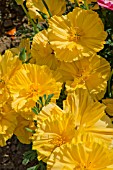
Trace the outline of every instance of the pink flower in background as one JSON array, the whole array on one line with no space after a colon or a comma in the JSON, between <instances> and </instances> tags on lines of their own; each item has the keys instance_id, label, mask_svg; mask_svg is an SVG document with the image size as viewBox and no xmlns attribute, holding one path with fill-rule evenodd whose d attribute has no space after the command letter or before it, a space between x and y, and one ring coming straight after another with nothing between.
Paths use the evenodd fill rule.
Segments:
<instances>
[{"instance_id":1,"label":"pink flower in background","mask_svg":"<svg viewBox=\"0 0 113 170\"><path fill-rule=\"evenodd\" d=\"M98 5L99 5L103 7L107 8L111 10L113 10L113 0L97 0Z\"/></svg>"}]
</instances>

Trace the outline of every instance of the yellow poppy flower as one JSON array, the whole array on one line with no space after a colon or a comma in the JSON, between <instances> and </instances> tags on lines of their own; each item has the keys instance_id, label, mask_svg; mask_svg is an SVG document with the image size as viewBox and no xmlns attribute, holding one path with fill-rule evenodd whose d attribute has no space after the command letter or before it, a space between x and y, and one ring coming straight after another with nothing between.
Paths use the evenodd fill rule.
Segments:
<instances>
[{"instance_id":1,"label":"yellow poppy flower","mask_svg":"<svg viewBox=\"0 0 113 170\"><path fill-rule=\"evenodd\" d=\"M60 62L60 61L57 60L54 53L54 49L53 51L52 48L49 42L48 36L48 32L45 30L42 31L35 35L33 39L31 51L31 55L34 61L35 60L36 60L36 64L41 65L47 65L50 69L55 70Z\"/></svg>"},{"instance_id":2,"label":"yellow poppy flower","mask_svg":"<svg viewBox=\"0 0 113 170\"><path fill-rule=\"evenodd\" d=\"M31 108L34 107L36 102L39 98L39 97L44 95L44 94L48 95L50 94L54 94L53 98L52 99L55 103L55 101L59 96L61 87L61 83L57 82L56 81L55 76L53 75L51 70L46 66L40 66L33 64L23 64L20 70L19 69L10 81L9 80L8 87L10 92L12 97L13 97L12 107L17 111L19 110L24 111L31 111ZM57 78L57 75L56 76Z\"/></svg>"},{"instance_id":3,"label":"yellow poppy flower","mask_svg":"<svg viewBox=\"0 0 113 170\"><path fill-rule=\"evenodd\" d=\"M77 144L80 140L81 136L87 136L87 134L91 136L91 138L95 138L95 141L99 143L105 142L107 146L111 146L112 145L113 133L113 128L108 128L106 123L100 119L105 115L104 109L105 111L105 106L97 101L95 103L93 100L86 90L81 89L77 89L77 91L76 92L72 94L68 94L67 100L64 103L64 110L60 109L59 107L52 103L44 107L37 117L35 117L35 120L37 120L37 127L36 132L33 136L32 138L33 142L33 149L36 149L38 153L38 159L41 160L41 159L45 162L47 162L51 154L56 148L69 142L71 142L72 139L76 137L76 142Z\"/></svg>"},{"instance_id":4,"label":"yellow poppy flower","mask_svg":"<svg viewBox=\"0 0 113 170\"><path fill-rule=\"evenodd\" d=\"M49 25L50 27L49 32L49 36L50 44L52 45L52 49L55 51L56 55L57 58L62 61L68 61L68 62L72 61L77 60L84 57L84 56L89 57L90 55L99 51L104 47L103 45L107 36L107 34L104 30L104 26L101 20L96 12L90 10L86 10L79 8L76 7L73 11L64 16L58 17L60 16L53 16L49 21Z\"/></svg>"},{"instance_id":5,"label":"yellow poppy flower","mask_svg":"<svg viewBox=\"0 0 113 170\"><path fill-rule=\"evenodd\" d=\"M27 0L27 1L26 5L29 11L30 16L34 19L38 19L37 18L41 20L43 19L39 13L40 12L41 12L47 15L48 19L50 17L47 11L47 10L44 5L42 0ZM57 15L59 16L63 14L65 12L66 8L66 4L65 0L54 0L56 1L50 0L45 0L46 3L52 15L53 17L53 15Z\"/></svg>"},{"instance_id":6,"label":"yellow poppy flower","mask_svg":"<svg viewBox=\"0 0 113 170\"><path fill-rule=\"evenodd\" d=\"M17 116L16 112L11 108L11 103L10 99L2 103L1 101L0 104L0 146L2 146L6 145L6 141L12 136L15 128L17 124L16 116Z\"/></svg>"},{"instance_id":7,"label":"yellow poppy flower","mask_svg":"<svg viewBox=\"0 0 113 170\"><path fill-rule=\"evenodd\" d=\"M93 98L102 99L106 91L107 83L110 73L110 66L108 61L103 58L95 54L95 55L88 57L84 57L83 59L69 63L65 62L61 62L61 64L58 70L59 72L62 76L62 81L67 83L65 84L69 85L67 87L67 91L69 91L74 90L78 88L82 88L87 89L92 96Z\"/></svg>"},{"instance_id":8,"label":"yellow poppy flower","mask_svg":"<svg viewBox=\"0 0 113 170\"><path fill-rule=\"evenodd\" d=\"M47 163L47 170L51 169L52 170L86 170L84 169L91 170L100 170L100 169L104 170L108 170L108 167L112 170L113 158L113 149L110 149L103 146L95 142L91 143L90 146L86 147L87 146L83 143L80 143L76 144L73 140L70 144L68 143L64 145L63 145L59 148L56 149L51 155ZM110 167L111 165L111 169Z\"/></svg>"},{"instance_id":9,"label":"yellow poppy flower","mask_svg":"<svg viewBox=\"0 0 113 170\"><path fill-rule=\"evenodd\" d=\"M39 119L37 115L37 124L38 126L35 133L32 138L33 145L33 149L37 150L38 154L38 160L43 160L45 163L55 148L59 147L64 144L71 141L75 134L75 132L74 115L66 113L58 107L59 106L49 104L49 105L44 108L39 114Z\"/></svg>"}]
</instances>

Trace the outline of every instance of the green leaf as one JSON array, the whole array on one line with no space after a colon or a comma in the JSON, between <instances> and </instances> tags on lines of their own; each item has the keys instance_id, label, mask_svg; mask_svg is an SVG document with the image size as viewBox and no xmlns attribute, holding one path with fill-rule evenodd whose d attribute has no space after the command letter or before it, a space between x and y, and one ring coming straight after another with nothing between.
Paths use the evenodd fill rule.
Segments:
<instances>
[{"instance_id":1,"label":"green leaf","mask_svg":"<svg viewBox=\"0 0 113 170\"><path fill-rule=\"evenodd\" d=\"M43 107L43 102L42 97L39 97L39 100L36 101L39 102Z\"/></svg>"},{"instance_id":2,"label":"green leaf","mask_svg":"<svg viewBox=\"0 0 113 170\"><path fill-rule=\"evenodd\" d=\"M35 150L31 150L26 152L23 154L23 159L22 163L23 165L27 165L30 161L38 159L37 158L37 151Z\"/></svg>"},{"instance_id":3,"label":"green leaf","mask_svg":"<svg viewBox=\"0 0 113 170\"><path fill-rule=\"evenodd\" d=\"M39 112L39 107L38 109L37 104L33 109L32 107L32 110L37 116Z\"/></svg>"},{"instance_id":4,"label":"green leaf","mask_svg":"<svg viewBox=\"0 0 113 170\"><path fill-rule=\"evenodd\" d=\"M43 27L39 24L37 24L37 27L40 29L38 30L43 30Z\"/></svg>"},{"instance_id":5,"label":"green leaf","mask_svg":"<svg viewBox=\"0 0 113 170\"><path fill-rule=\"evenodd\" d=\"M55 95L53 94L49 94L48 96L48 100L52 100L50 99Z\"/></svg>"},{"instance_id":6,"label":"green leaf","mask_svg":"<svg viewBox=\"0 0 113 170\"><path fill-rule=\"evenodd\" d=\"M27 170L46 170L46 164L44 162L40 161L39 161L38 165L32 166L34 167L27 168Z\"/></svg>"},{"instance_id":7,"label":"green leaf","mask_svg":"<svg viewBox=\"0 0 113 170\"><path fill-rule=\"evenodd\" d=\"M22 162L23 165L27 165L29 163L29 159L27 158L25 158Z\"/></svg>"},{"instance_id":8,"label":"green leaf","mask_svg":"<svg viewBox=\"0 0 113 170\"><path fill-rule=\"evenodd\" d=\"M38 170L38 167L40 166L36 165L34 166L26 169L29 170Z\"/></svg>"},{"instance_id":9,"label":"green leaf","mask_svg":"<svg viewBox=\"0 0 113 170\"><path fill-rule=\"evenodd\" d=\"M46 94L43 95L45 96L43 96L45 101L46 101Z\"/></svg>"},{"instance_id":10,"label":"green leaf","mask_svg":"<svg viewBox=\"0 0 113 170\"><path fill-rule=\"evenodd\" d=\"M55 94L51 94L49 95L48 96L48 97L45 102L45 105L50 104L48 103L52 100L51 99L54 95Z\"/></svg>"},{"instance_id":11,"label":"green leaf","mask_svg":"<svg viewBox=\"0 0 113 170\"><path fill-rule=\"evenodd\" d=\"M50 104L48 103L52 100L50 99L55 95L53 94L49 94L47 98L46 94L44 94L43 97L40 96L38 101L37 99L36 106L33 107L32 110L37 116L39 113L42 109L42 108L48 104Z\"/></svg>"},{"instance_id":12,"label":"green leaf","mask_svg":"<svg viewBox=\"0 0 113 170\"><path fill-rule=\"evenodd\" d=\"M48 19L48 16L44 13L40 11L36 10L41 16L43 19Z\"/></svg>"}]
</instances>

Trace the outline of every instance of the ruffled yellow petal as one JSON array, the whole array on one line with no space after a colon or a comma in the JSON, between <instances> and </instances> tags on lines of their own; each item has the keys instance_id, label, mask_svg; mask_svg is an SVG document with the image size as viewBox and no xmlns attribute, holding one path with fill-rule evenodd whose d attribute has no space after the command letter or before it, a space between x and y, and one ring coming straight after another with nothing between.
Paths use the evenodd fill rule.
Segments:
<instances>
[{"instance_id":1,"label":"ruffled yellow petal","mask_svg":"<svg viewBox=\"0 0 113 170\"><path fill-rule=\"evenodd\" d=\"M68 61L68 62L80 59L84 56L88 57L92 54L101 50L105 41L107 34L104 30L104 26L97 13L90 10L84 10L80 8L76 8L66 16L59 17L57 16L53 16L49 21L50 30L49 33L50 44L52 45L52 49L55 51L56 55L57 58L62 61Z\"/></svg>"},{"instance_id":2,"label":"ruffled yellow petal","mask_svg":"<svg viewBox=\"0 0 113 170\"><path fill-rule=\"evenodd\" d=\"M97 137L102 139L110 144L112 144L111 143L113 139L113 128L110 128L107 123L107 122L101 120L105 114L105 106L97 101L95 102L88 93L87 90L83 89L77 89L75 92L75 93L70 94L69 93L66 101L64 101L64 110L69 113L75 115L75 128L80 134L83 133L89 133L94 135L94 137Z\"/></svg>"},{"instance_id":3,"label":"ruffled yellow petal","mask_svg":"<svg viewBox=\"0 0 113 170\"><path fill-rule=\"evenodd\" d=\"M106 146L110 146L111 148L113 137L113 128L109 128L107 127L107 123L101 120L101 119L105 114L105 106L97 101L94 101L89 94L87 90L80 89L76 89L75 93L68 94L66 101L64 103L64 110L60 109L59 107L52 103L42 109L42 111L35 118L36 121L37 119L37 124L38 126L36 132L33 136L32 141L33 139L33 149L36 149L38 152L38 159L47 162L51 154L56 148L69 142L74 138L76 138L76 142L74 143L77 143L82 140L79 139L87 139L88 134L91 138L90 142L91 141L95 141L99 144L103 143L102 142L106 143Z\"/></svg>"},{"instance_id":4,"label":"ruffled yellow petal","mask_svg":"<svg viewBox=\"0 0 113 170\"><path fill-rule=\"evenodd\" d=\"M33 60L37 61L36 62L36 64L41 65L47 65L50 69L55 70L60 63L61 62L57 60L55 56L54 50L52 50L52 48L49 42L48 36L48 32L45 30L44 30L40 32L34 36L32 44L31 53Z\"/></svg>"},{"instance_id":5,"label":"ruffled yellow petal","mask_svg":"<svg viewBox=\"0 0 113 170\"><path fill-rule=\"evenodd\" d=\"M71 91L75 89L80 88L87 89L93 98L100 99L103 97L106 91L107 82L109 78L110 72L110 67L109 62L108 62L103 58L95 54L89 58L84 57L84 58L78 61L72 62L73 63L61 62L60 68L59 66L58 71L62 76L62 77L61 81L66 82L67 86L67 91Z\"/></svg>"},{"instance_id":6,"label":"ruffled yellow petal","mask_svg":"<svg viewBox=\"0 0 113 170\"><path fill-rule=\"evenodd\" d=\"M49 157L54 149L57 147L59 147L65 143L69 142L74 137L75 131L74 119L74 115L63 112L60 108L54 106L54 108L50 103L48 108L48 106L47 106L42 110L39 115L39 120L37 115L37 122L38 126L36 132L33 136L32 141L33 139L33 149L36 149L38 152L38 159L41 160L41 159L46 162ZM53 107L50 109L51 105ZM46 112L45 116L44 113L44 112ZM49 113L47 112L45 111L49 111ZM47 110L46 108L47 107Z\"/></svg>"},{"instance_id":7,"label":"ruffled yellow petal","mask_svg":"<svg viewBox=\"0 0 113 170\"><path fill-rule=\"evenodd\" d=\"M17 124L17 120L16 119L17 115L15 111L11 108L11 101L9 100L6 101L2 103L1 101L0 106L0 146L2 146L6 145L6 141L12 136L15 128Z\"/></svg>"},{"instance_id":8,"label":"ruffled yellow petal","mask_svg":"<svg viewBox=\"0 0 113 170\"><path fill-rule=\"evenodd\" d=\"M42 1L43 0L27 0L27 3L26 4L29 11L30 15L33 19L37 19L37 17L40 21L41 20L43 19L39 13L40 12L41 12L47 15L48 19L50 17L47 11L47 10L44 5ZM66 2L63 0L58 0L52 1L54 0L45 0L46 3L52 15L53 17L53 15L57 15L59 16L61 15L65 12L66 8Z\"/></svg>"},{"instance_id":9,"label":"ruffled yellow petal","mask_svg":"<svg viewBox=\"0 0 113 170\"><path fill-rule=\"evenodd\" d=\"M89 94L88 94L87 90L81 89L77 89L75 92L68 94L66 101L64 101L64 110L66 110L66 112L70 112L70 113L75 115L76 123L75 127L77 128L75 129L79 129L79 127L87 127L87 128L94 125L95 123L105 115L105 106L97 101L95 103L93 100Z\"/></svg>"},{"instance_id":10,"label":"ruffled yellow petal","mask_svg":"<svg viewBox=\"0 0 113 170\"><path fill-rule=\"evenodd\" d=\"M86 169L91 170L96 169L94 170L106 169L107 167L112 165L113 159L113 150L111 150L97 143L93 142L90 146L86 147L86 145L82 143L74 144L76 143L71 142L71 144L67 144L63 145L59 148L58 148L51 154L50 158L47 163L48 163L47 169L55 170L59 169L60 170L82 170Z\"/></svg>"},{"instance_id":11,"label":"ruffled yellow petal","mask_svg":"<svg viewBox=\"0 0 113 170\"><path fill-rule=\"evenodd\" d=\"M36 102L39 98L39 97L44 95L44 94L48 95L50 94L54 94L53 98L52 99L55 103L55 101L59 96L61 88L61 83L57 82L56 81L55 76L53 76L52 71L46 66L40 66L32 64L23 64L23 65L20 70L18 70L13 78L9 81L8 86L9 89L12 97L13 97L13 101L12 105L15 110L26 111L31 111L31 108L34 107Z\"/></svg>"},{"instance_id":12,"label":"ruffled yellow petal","mask_svg":"<svg viewBox=\"0 0 113 170\"><path fill-rule=\"evenodd\" d=\"M5 82L6 85L7 81L12 78L14 74L21 66L22 65L20 60L19 60L17 56L13 57L13 53L9 50L6 50L4 55L3 55L1 60L0 63L0 80L1 80ZM1 81L0 82L1 84Z\"/></svg>"}]
</instances>

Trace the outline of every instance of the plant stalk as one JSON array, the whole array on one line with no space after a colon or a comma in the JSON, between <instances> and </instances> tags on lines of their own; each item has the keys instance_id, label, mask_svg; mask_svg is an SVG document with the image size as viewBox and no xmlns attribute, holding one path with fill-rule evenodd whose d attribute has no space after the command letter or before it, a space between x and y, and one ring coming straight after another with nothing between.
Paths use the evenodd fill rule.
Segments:
<instances>
[{"instance_id":1,"label":"plant stalk","mask_svg":"<svg viewBox=\"0 0 113 170\"><path fill-rule=\"evenodd\" d=\"M21 4L22 7L25 13L29 19L34 28L35 32L38 33L39 31L39 30L36 25L31 18L29 14L23 4Z\"/></svg>"},{"instance_id":2,"label":"plant stalk","mask_svg":"<svg viewBox=\"0 0 113 170\"><path fill-rule=\"evenodd\" d=\"M43 3L51 19L52 15L45 1L46 0L42 0Z\"/></svg>"}]
</instances>

